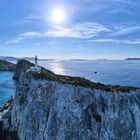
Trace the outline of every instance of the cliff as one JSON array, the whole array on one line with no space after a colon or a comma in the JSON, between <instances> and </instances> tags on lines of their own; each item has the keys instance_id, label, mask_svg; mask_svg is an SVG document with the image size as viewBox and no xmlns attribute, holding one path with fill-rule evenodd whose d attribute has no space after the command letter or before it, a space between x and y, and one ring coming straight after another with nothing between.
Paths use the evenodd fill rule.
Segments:
<instances>
[{"instance_id":1,"label":"cliff","mask_svg":"<svg viewBox=\"0 0 140 140\"><path fill-rule=\"evenodd\" d=\"M0 71L14 71L15 67L15 64L12 63L4 60L0 60Z\"/></svg>"},{"instance_id":2,"label":"cliff","mask_svg":"<svg viewBox=\"0 0 140 140\"><path fill-rule=\"evenodd\" d=\"M50 71L43 68L40 74L27 72L27 70L32 64L29 62L24 60L20 60L16 66L14 78L16 81L16 94L14 100L8 112L2 117L0 125L0 136L5 139L35 140L138 140L140 137L140 88L105 85L98 83L94 83L85 79L78 77L71 77L67 76L57 75Z\"/></svg>"}]
</instances>

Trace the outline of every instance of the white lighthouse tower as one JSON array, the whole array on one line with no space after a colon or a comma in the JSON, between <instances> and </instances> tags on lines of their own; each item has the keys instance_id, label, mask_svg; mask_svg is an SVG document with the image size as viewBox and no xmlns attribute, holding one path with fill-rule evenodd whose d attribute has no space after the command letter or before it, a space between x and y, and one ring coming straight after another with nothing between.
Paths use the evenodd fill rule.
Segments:
<instances>
[{"instance_id":1,"label":"white lighthouse tower","mask_svg":"<svg viewBox=\"0 0 140 140\"><path fill-rule=\"evenodd\" d=\"M37 73L35 72L40 73L41 71L41 67L38 66L38 59L36 54L35 56L35 66L34 67L30 67L30 71L34 73Z\"/></svg>"},{"instance_id":2,"label":"white lighthouse tower","mask_svg":"<svg viewBox=\"0 0 140 140\"><path fill-rule=\"evenodd\" d=\"M35 65L36 69L38 66L38 62L37 55L35 55Z\"/></svg>"}]
</instances>

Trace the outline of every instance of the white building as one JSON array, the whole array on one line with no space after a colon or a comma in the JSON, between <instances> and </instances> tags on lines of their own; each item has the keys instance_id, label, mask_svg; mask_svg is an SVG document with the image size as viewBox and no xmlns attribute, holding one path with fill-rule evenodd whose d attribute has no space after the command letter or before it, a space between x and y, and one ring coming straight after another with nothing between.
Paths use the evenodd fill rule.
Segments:
<instances>
[{"instance_id":1,"label":"white building","mask_svg":"<svg viewBox=\"0 0 140 140\"><path fill-rule=\"evenodd\" d=\"M30 72L37 73L35 72L40 73L41 71L41 67L38 66L38 59L36 55L35 57L35 66L29 68L31 69L27 70Z\"/></svg>"}]
</instances>

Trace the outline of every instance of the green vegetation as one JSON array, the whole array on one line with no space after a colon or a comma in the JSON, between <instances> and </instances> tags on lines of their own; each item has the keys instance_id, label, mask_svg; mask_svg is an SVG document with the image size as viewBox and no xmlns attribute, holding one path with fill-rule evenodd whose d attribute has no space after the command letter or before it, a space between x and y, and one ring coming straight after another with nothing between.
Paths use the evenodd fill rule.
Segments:
<instances>
[{"instance_id":1,"label":"green vegetation","mask_svg":"<svg viewBox=\"0 0 140 140\"><path fill-rule=\"evenodd\" d=\"M106 85L99 83L95 83L86 79L85 79L81 77L76 77L61 75L57 75L50 71L43 68L42 69L41 73L33 73L34 78L37 79L44 79L54 81L58 81L63 83L70 84L77 86L88 87L97 89L101 89L108 92L111 91L115 91L130 92L128 91L139 89L139 88L132 87L128 86L110 85Z\"/></svg>"},{"instance_id":2,"label":"green vegetation","mask_svg":"<svg viewBox=\"0 0 140 140\"><path fill-rule=\"evenodd\" d=\"M77 86L87 87L92 88L99 89L109 92L119 91L124 92L128 92L132 90L135 90L140 89L140 88L133 87L127 86L111 85L106 85L99 83L95 83L86 79L85 79L81 77L76 77L61 75L57 75L50 71L42 67L41 72L42 73L32 73L33 77L36 79L40 79L44 80L43 79L47 80L56 81L66 84L71 84ZM17 65L17 68L15 69L19 69L17 71L20 69L23 69L25 71L31 67L29 66L33 66L33 64L25 60L20 60Z\"/></svg>"}]
</instances>

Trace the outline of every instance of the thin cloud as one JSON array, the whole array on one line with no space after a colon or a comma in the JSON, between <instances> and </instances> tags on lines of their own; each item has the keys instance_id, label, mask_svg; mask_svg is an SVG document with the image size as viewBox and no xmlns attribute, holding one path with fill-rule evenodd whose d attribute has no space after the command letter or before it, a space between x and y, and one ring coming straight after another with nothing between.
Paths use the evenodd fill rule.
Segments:
<instances>
[{"instance_id":1,"label":"thin cloud","mask_svg":"<svg viewBox=\"0 0 140 140\"><path fill-rule=\"evenodd\" d=\"M25 33L24 33L20 35L15 39L7 41L6 43L7 45L13 43L18 43L24 40L36 38L41 38L42 36L42 34L38 32L27 32Z\"/></svg>"},{"instance_id":2,"label":"thin cloud","mask_svg":"<svg viewBox=\"0 0 140 140\"><path fill-rule=\"evenodd\" d=\"M126 40L128 39L124 40L114 39L109 38L107 39L99 39L91 40L87 41L91 43L91 42L102 43L108 43L121 44L134 45L140 45L140 39L130 40Z\"/></svg>"},{"instance_id":3,"label":"thin cloud","mask_svg":"<svg viewBox=\"0 0 140 140\"><path fill-rule=\"evenodd\" d=\"M26 20L36 20L40 19L40 17L36 15L29 15L24 18Z\"/></svg>"},{"instance_id":4,"label":"thin cloud","mask_svg":"<svg viewBox=\"0 0 140 140\"><path fill-rule=\"evenodd\" d=\"M130 7L131 8L135 8L137 6L134 1L130 0L94 0L82 1L81 3L81 0L79 0L75 3L78 3L81 7L82 10L83 8L88 11L88 10L91 11L95 12L102 11L111 13L112 12L115 10L116 13L117 12L122 12L122 8L123 10L123 12L131 11ZM114 9L118 9L116 10Z\"/></svg>"},{"instance_id":5,"label":"thin cloud","mask_svg":"<svg viewBox=\"0 0 140 140\"><path fill-rule=\"evenodd\" d=\"M98 35L103 32L111 32L111 30L103 25L95 23L81 23L83 24L79 24L73 25L69 27L54 26L54 27L50 29L46 32L27 32L17 36L16 39L11 40L6 42L6 44L14 43L18 43L24 40L36 38L49 37L62 37L69 38L84 39L88 39Z\"/></svg>"},{"instance_id":6,"label":"thin cloud","mask_svg":"<svg viewBox=\"0 0 140 140\"><path fill-rule=\"evenodd\" d=\"M85 22L87 23L83 23L69 26L69 27L54 26L51 28L47 30L49 31L43 32L28 32L18 35L15 39L7 41L6 44L16 43L20 43L22 41L31 39L44 38L65 38L82 39L90 40L96 37L102 38L103 36L107 38L111 38L115 36L120 36L130 34L136 32L140 30L140 26L117 26L119 27L113 26L108 27L106 26L101 24L90 22ZM124 40L108 39L99 39L93 41L100 42L110 42L114 43L133 44L139 44L139 40Z\"/></svg>"},{"instance_id":7,"label":"thin cloud","mask_svg":"<svg viewBox=\"0 0 140 140\"><path fill-rule=\"evenodd\" d=\"M49 41L49 42L46 43L49 44L51 45L57 43L53 41Z\"/></svg>"},{"instance_id":8,"label":"thin cloud","mask_svg":"<svg viewBox=\"0 0 140 140\"><path fill-rule=\"evenodd\" d=\"M37 15L30 15L26 16L17 22L13 24L16 24L18 27L18 25L31 24L41 21L43 21L43 18Z\"/></svg>"},{"instance_id":9,"label":"thin cloud","mask_svg":"<svg viewBox=\"0 0 140 140\"><path fill-rule=\"evenodd\" d=\"M96 36L103 32L110 32L110 29L106 27L103 25L95 23L84 23L82 24L72 25L72 26L64 28L65 27L55 26L54 25L53 29L47 30L49 31L45 33L46 36L55 37L67 37L71 38L86 39Z\"/></svg>"},{"instance_id":10,"label":"thin cloud","mask_svg":"<svg viewBox=\"0 0 140 140\"><path fill-rule=\"evenodd\" d=\"M140 26L132 26L128 27L117 27L115 30L114 28L114 32L110 35L115 36L125 35L128 34L133 33L140 30Z\"/></svg>"}]
</instances>

